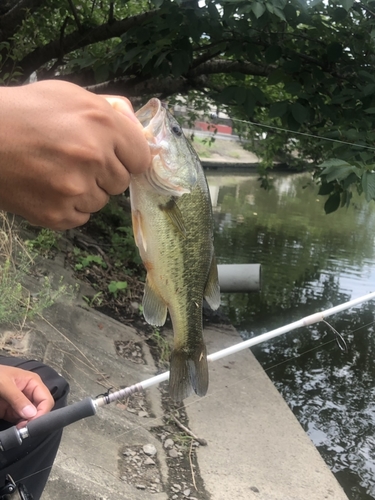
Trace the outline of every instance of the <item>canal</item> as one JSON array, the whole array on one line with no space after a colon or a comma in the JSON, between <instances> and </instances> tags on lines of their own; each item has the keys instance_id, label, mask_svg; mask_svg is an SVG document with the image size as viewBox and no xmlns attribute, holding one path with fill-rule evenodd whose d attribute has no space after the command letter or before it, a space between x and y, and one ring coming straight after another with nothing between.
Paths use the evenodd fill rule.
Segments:
<instances>
[{"instance_id":1,"label":"canal","mask_svg":"<svg viewBox=\"0 0 375 500\"><path fill-rule=\"evenodd\" d=\"M317 195L317 189L308 174L274 174L273 189L268 193L260 187L257 174L224 175L207 173L215 217L215 247L219 263L262 263L262 291L254 294L227 294L222 296L224 311L245 340L252 337L375 290L375 203L367 204L363 198L354 198L353 206L325 216L323 207L325 198ZM375 500L375 302L372 301L329 318L330 324L343 335L349 348L346 354L340 350L329 327L323 323L291 332L272 341L255 346L252 350L343 487L350 500Z\"/></svg>"}]
</instances>

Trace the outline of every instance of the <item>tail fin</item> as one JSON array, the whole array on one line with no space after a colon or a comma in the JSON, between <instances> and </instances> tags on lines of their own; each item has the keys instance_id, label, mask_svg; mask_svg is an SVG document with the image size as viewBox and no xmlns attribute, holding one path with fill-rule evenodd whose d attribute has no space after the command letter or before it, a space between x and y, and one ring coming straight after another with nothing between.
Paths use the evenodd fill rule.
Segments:
<instances>
[{"instance_id":1,"label":"tail fin","mask_svg":"<svg viewBox=\"0 0 375 500\"><path fill-rule=\"evenodd\" d=\"M187 351L179 349L174 349L171 354L170 369L169 394L172 399L176 401L181 401L190 395L193 389L198 396L203 396L207 393L209 379L206 346L202 343L197 345L194 351Z\"/></svg>"}]
</instances>

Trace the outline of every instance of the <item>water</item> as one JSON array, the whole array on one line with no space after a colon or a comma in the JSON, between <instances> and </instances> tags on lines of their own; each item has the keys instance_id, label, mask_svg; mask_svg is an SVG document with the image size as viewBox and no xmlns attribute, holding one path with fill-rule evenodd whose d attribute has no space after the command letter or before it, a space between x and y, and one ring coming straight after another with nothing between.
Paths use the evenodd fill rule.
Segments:
<instances>
[{"instance_id":1,"label":"water","mask_svg":"<svg viewBox=\"0 0 375 500\"><path fill-rule=\"evenodd\" d=\"M256 174L243 175L208 175L216 225L215 246L219 263L262 263L262 292L253 294L223 294L225 312L244 338L252 337L354 298L375 291L375 204L368 204L361 198L355 198L354 206L326 216L323 209L325 198L317 196L317 189L307 174L274 174L274 190L268 193L259 187ZM332 331L322 323L294 331L271 341L254 347L253 351L332 470L351 500L375 500L375 302L372 301L329 318L329 322L343 335L349 348L348 353L341 352L335 343Z\"/></svg>"}]
</instances>

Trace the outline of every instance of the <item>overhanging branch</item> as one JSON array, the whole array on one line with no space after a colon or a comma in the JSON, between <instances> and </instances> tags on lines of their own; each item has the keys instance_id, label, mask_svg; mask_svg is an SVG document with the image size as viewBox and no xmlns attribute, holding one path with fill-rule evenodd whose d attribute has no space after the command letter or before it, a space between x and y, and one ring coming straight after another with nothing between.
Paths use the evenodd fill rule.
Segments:
<instances>
[{"instance_id":1,"label":"overhanging branch","mask_svg":"<svg viewBox=\"0 0 375 500\"><path fill-rule=\"evenodd\" d=\"M45 0L19 0L18 2L10 1L2 2L0 13L0 41L4 41L10 38L16 31L26 16L28 12L32 12L44 3Z\"/></svg>"},{"instance_id":2,"label":"overhanging branch","mask_svg":"<svg viewBox=\"0 0 375 500\"><path fill-rule=\"evenodd\" d=\"M276 69L276 67L269 65L262 66L260 65L256 65L247 61L238 61L219 59L212 59L214 60L207 61L188 72L188 76L193 78L202 75L204 75L237 72L254 76L262 76L266 77L269 76L270 72Z\"/></svg>"},{"instance_id":3,"label":"overhanging branch","mask_svg":"<svg viewBox=\"0 0 375 500\"><path fill-rule=\"evenodd\" d=\"M114 21L96 27L73 32L65 37L62 45L60 39L54 40L28 54L18 65L23 74L23 77L26 78L35 71L48 62L54 59L61 57L63 48L63 55L67 54L74 50L84 47L88 45L120 36L130 29L155 16L158 12L157 9L118 21Z\"/></svg>"}]
</instances>

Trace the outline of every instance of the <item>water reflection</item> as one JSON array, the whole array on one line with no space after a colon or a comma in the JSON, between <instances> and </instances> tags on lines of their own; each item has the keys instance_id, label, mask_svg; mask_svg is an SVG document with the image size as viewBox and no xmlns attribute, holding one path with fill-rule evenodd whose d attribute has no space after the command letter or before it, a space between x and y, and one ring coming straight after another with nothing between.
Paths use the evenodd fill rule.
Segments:
<instances>
[{"instance_id":1,"label":"water reflection","mask_svg":"<svg viewBox=\"0 0 375 500\"><path fill-rule=\"evenodd\" d=\"M256 175L242 176L208 176L213 202L216 227L215 244L219 262L243 263L258 262L262 264L263 280L261 293L245 295L228 294L223 296L226 313L244 337L248 338L296 320L302 317L370 292L375 290L375 207L358 198L353 206L326 217L323 208L324 199L317 196L315 187L307 174L289 175L276 174L274 178L274 189L267 193L259 187ZM329 318L333 325L345 338L350 351L344 355L338 348L331 331L324 323L301 329L253 348L254 352L345 489L349 499L362 500L375 499L375 376L374 303L372 302Z\"/></svg>"}]
</instances>

